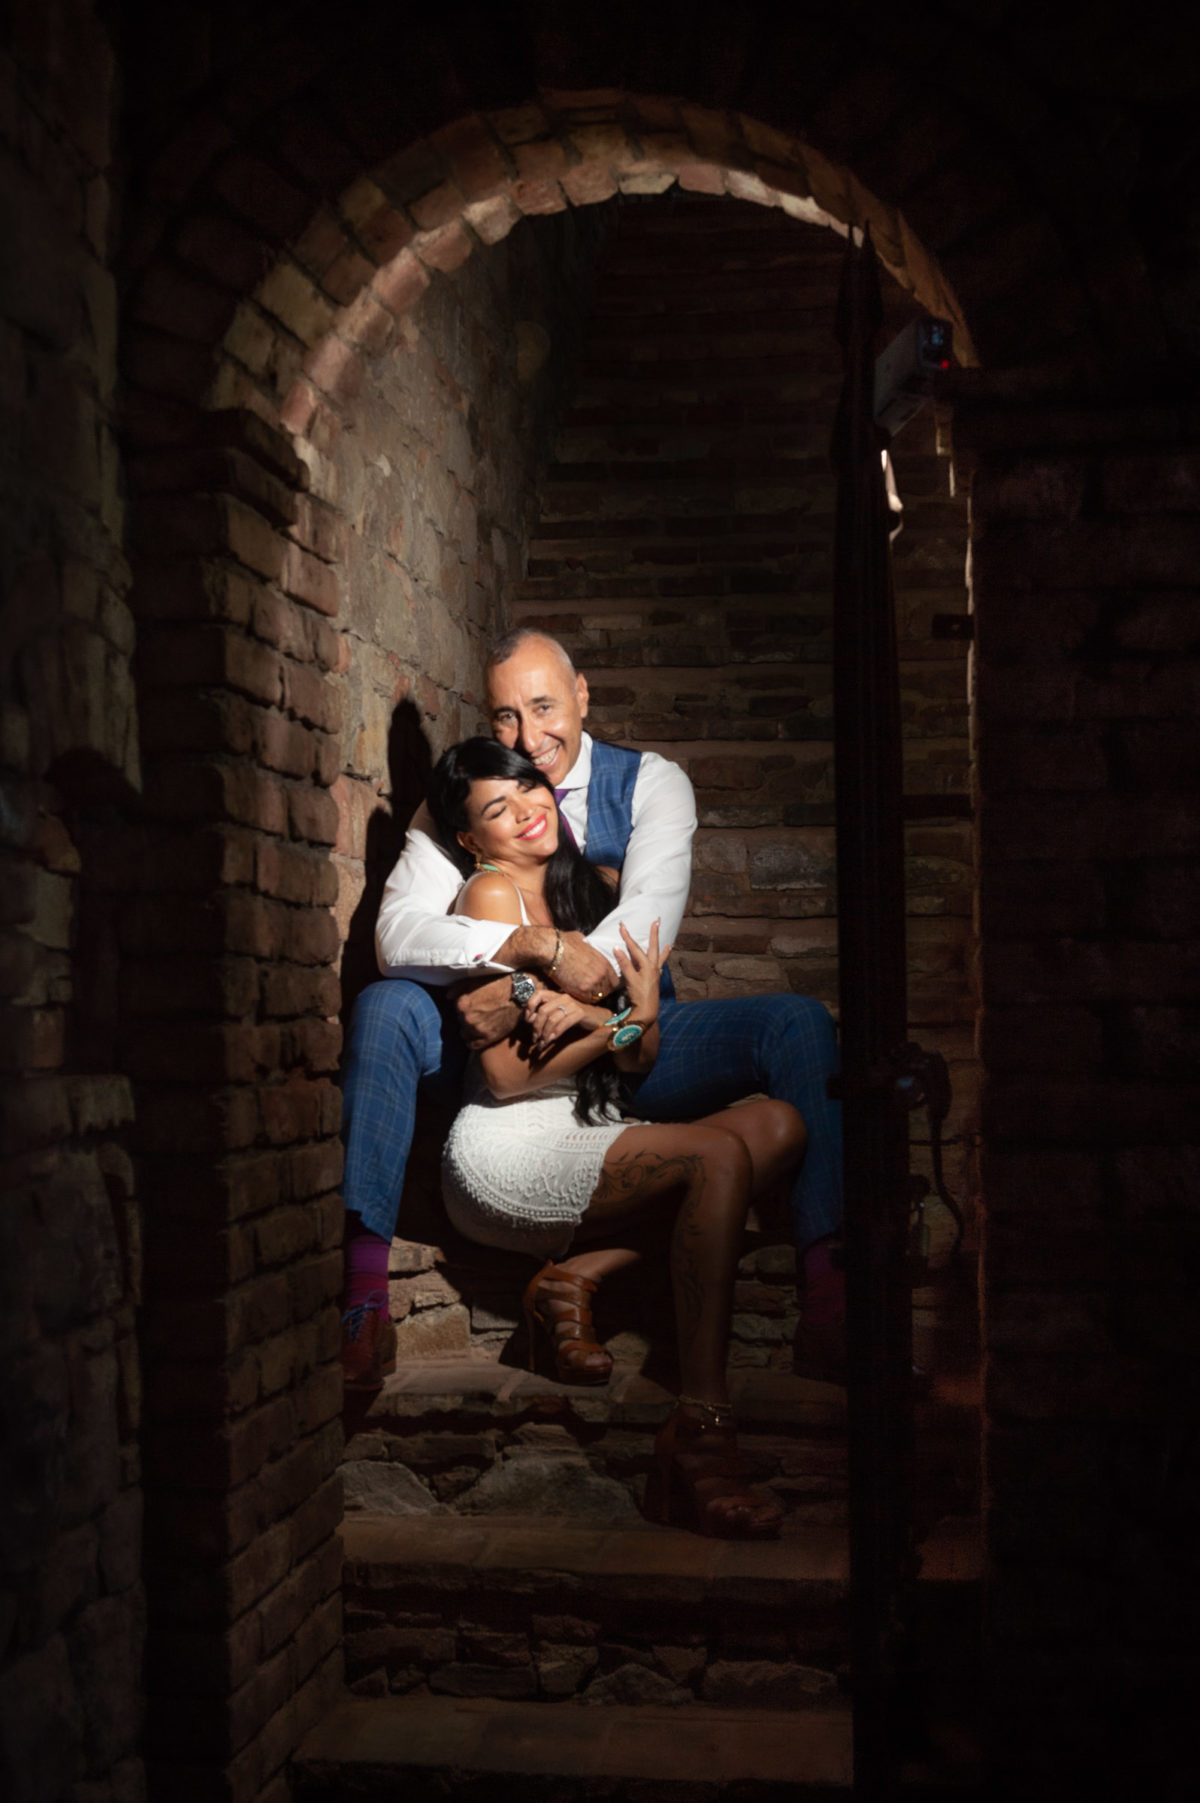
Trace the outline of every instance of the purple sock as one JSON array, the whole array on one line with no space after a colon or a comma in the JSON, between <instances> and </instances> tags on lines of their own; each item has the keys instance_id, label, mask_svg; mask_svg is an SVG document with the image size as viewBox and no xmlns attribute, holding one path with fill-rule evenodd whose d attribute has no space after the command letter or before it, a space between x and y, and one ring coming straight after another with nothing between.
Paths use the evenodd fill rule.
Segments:
<instances>
[{"instance_id":1,"label":"purple sock","mask_svg":"<svg viewBox=\"0 0 1200 1803\"><path fill-rule=\"evenodd\" d=\"M387 1306L388 1260L391 1242L363 1227L360 1215L347 1211L344 1241L345 1267L343 1309L348 1310L364 1303L383 1309Z\"/></svg>"}]
</instances>

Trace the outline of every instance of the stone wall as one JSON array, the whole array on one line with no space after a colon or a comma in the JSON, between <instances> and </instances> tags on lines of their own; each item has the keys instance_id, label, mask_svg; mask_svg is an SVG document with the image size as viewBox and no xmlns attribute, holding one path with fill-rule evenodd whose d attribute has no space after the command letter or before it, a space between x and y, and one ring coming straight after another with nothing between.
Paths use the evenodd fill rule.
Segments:
<instances>
[{"instance_id":1,"label":"stone wall","mask_svg":"<svg viewBox=\"0 0 1200 1803\"><path fill-rule=\"evenodd\" d=\"M0 1533L0 1780L13 1801L71 1795L127 1801L142 1795L140 1670L145 1608L140 1569L141 1494L137 1438L142 1391L133 1325L142 1282L138 1206L127 1138L133 1102L116 1043L119 953L99 842L134 802L140 778L130 658L133 644L114 415L117 297L110 265L116 67L107 34L89 6L51 3L10 7L11 48L0 62L0 582L0 700L1 1058L5 1082L0 1265L5 1485Z\"/></svg>"}]
</instances>

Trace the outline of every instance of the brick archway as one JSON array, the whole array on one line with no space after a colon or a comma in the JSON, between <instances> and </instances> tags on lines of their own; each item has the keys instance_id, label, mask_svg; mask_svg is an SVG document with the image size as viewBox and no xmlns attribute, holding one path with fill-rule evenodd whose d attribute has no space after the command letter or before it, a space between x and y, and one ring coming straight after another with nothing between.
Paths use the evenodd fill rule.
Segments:
<instances>
[{"instance_id":1,"label":"brick archway","mask_svg":"<svg viewBox=\"0 0 1200 1803\"><path fill-rule=\"evenodd\" d=\"M925 199L925 214L953 253L936 259L902 207L883 200L822 149L745 116L609 91L466 115L345 178L323 201L296 181L295 146L216 143L172 215L169 239L140 271L126 356L143 728L155 842L172 864L181 922L195 946L193 1008L204 1020L184 1047L172 1041L164 1009L157 1059L137 1095L151 1264L161 1283L147 1311L153 1720L174 1725L171 1696L201 1660L213 1672L214 1722L194 1742L197 1759L232 1764L236 1794L255 1797L338 1685L337 1406L338 1171L332 850L338 837L335 676L346 656L336 628L343 529L325 482L329 442L353 414L368 362L397 341L437 272L458 270L478 245L498 244L520 219L671 186L751 200L813 223L870 227L889 267L931 309L955 318L962 361L1000 367L1030 345L1043 349L1088 307L1046 213L983 179ZM155 1744L161 1761L173 1760L169 1725ZM198 1568L178 1552L185 1543L206 1549ZM1077 368L1095 347L1076 343Z\"/></svg>"}]
</instances>

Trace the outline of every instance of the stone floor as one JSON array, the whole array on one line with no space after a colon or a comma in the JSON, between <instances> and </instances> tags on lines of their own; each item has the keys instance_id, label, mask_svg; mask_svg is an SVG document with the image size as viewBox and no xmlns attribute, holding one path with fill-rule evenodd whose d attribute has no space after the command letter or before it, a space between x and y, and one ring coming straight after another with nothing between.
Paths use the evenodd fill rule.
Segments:
<instances>
[{"instance_id":1,"label":"stone floor","mask_svg":"<svg viewBox=\"0 0 1200 1803\"><path fill-rule=\"evenodd\" d=\"M519 1777L521 1796L547 1803L588 1798L764 1799L782 1785L790 1799L846 1799L851 1780L851 1725L845 1708L806 1716L802 1735L788 1716L752 1710L710 1709L691 1711L684 1731L677 1711L644 1706L595 1709L474 1699L395 1699L380 1703L347 1700L304 1743L294 1784L297 1803L333 1803L340 1799L401 1794L411 1802L447 1796L496 1799L516 1793L509 1787Z\"/></svg>"}]
</instances>

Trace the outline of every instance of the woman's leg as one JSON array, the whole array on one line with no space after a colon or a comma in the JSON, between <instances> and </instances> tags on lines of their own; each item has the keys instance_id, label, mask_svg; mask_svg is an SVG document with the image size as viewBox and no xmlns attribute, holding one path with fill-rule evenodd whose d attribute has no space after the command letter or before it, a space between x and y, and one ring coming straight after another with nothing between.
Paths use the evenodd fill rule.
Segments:
<instances>
[{"instance_id":1,"label":"woman's leg","mask_svg":"<svg viewBox=\"0 0 1200 1803\"><path fill-rule=\"evenodd\" d=\"M633 1241L664 1221L672 1204L677 1207L670 1252L679 1338L681 1381L684 1392L704 1401L726 1402L725 1361L733 1287L749 1200L787 1175L803 1154L806 1129L791 1105L767 1100L745 1103L688 1126L632 1126L614 1142L569 1256L556 1262L556 1270L597 1283L641 1259L644 1249ZM579 1291L548 1273L537 1286L537 1305L551 1323L573 1320ZM597 1349L585 1361L588 1369L608 1368L607 1356Z\"/></svg>"},{"instance_id":2,"label":"woman's leg","mask_svg":"<svg viewBox=\"0 0 1200 1803\"><path fill-rule=\"evenodd\" d=\"M577 1274L596 1280L640 1256L628 1239L668 1209L674 1214L669 1250L683 1391L705 1402L726 1403L725 1356L734 1281L753 1178L752 1158L742 1138L723 1129L697 1123L686 1126L630 1126L611 1147L575 1243L581 1248L562 1263ZM589 1251L587 1241L604 1241Z\"/></svg>"}]
</instances>

